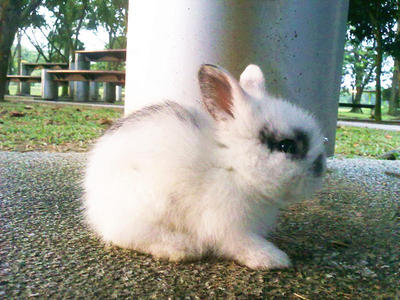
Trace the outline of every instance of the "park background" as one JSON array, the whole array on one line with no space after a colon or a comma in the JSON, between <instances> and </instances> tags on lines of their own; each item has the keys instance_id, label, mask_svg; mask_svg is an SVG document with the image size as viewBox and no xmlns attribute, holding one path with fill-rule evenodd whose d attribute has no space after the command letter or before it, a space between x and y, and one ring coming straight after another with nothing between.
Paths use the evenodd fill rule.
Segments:
<instances>
[{"instance_id":1,"label":"park background","mask_svg":"<svg viewBox=\"0 0 400 300\"><path fill-rule=\"evenodd\" d=\"M335 157L328 159L328 169L323 189L313 198L284 209L275 232L270 236L271 240L288 253L293 261L293 267L285 270L251 270L227 260L213 258L179 264L155 260L150 256L130 250L104 245L85 225L83 220L80 185L88 151L97 138L123 113L123 102L110 103L98 102L83 103L40 100L40 86L32 85L33 101L12 100L8 94L5 98L7 74L19 74L20 62L72 62L75 50L93 50L125 48L128 0L0 0L0 124L0 298L9 299L76 299L166 299L399 299L400 241L399 165L400 132L393 129L399 127L399 22L400 16L399 1L377 0L351 0L347 28L340 103L355 104L353 108L339 107L339 120L351 120L352 127L339 122L336 131ZM125 69L125 64L93 63L91 69L104 70ZM388 126L391 130L355 127L355 120L364 124ZM11 83L8 90L13 95L18 93L18 84ZM374 109L356 107L358 103L374 105ZM67 96L69 90L59 90Z\"/></svg>"},{"instance_id":2,"label":"park background","mask_svg":"<svg viewBox=\"0 0 400 300\"><path fill-rule=\"evenodd\" d=\"M75 58L75 50L126 49L126 42L128 10L128 0L73 0L69 1L51 0L41 1L14 1L4 2L0 17L3 27L0 51L4 57L8 57L6 66L0 67L0 91L0 101L4 101L4 93L17 96L20 92L20 84L13 82L5 84L6 75L21 74L21 62L38 63L60 62L71 63ZM339 106L338 115L340 120L358 120L399 124L399 91L400 29L397 25L400 18L399 4L395 1L350 1L339 103L354 105L352 108ZM31 109L20 103L3 102L2 119L0 126L2 134L0 149L24 151L40 150L55 151L87 151L91 143L117 118L121 116L121 110L110 109L95 113L93 109L82 108L78 111L71 108L63 108L57 110L62 116L48 120L49 107L30 105ZM336 135L336 154L351 157L355 156L382 157L385 153L398 150L400 142L399 132L393 131L383 131L339 126ZM105 62L91 63L90 68L94 70L125 70L125 63ZM40 98L41 92L41 83L31 83L31 95ZM59 95L73 101L67 86L59 87ZM5 13L7 7L4 5L9 5L15 15ZM359 108L360 105L373 105L374 108ZM31 75L40 75L41 70L35 70ZM123 105L124 101L113 104ZM103 92L100 86L100 97ZM63 113L66 109L69 113Z\"/></svg>"}]
</instances>

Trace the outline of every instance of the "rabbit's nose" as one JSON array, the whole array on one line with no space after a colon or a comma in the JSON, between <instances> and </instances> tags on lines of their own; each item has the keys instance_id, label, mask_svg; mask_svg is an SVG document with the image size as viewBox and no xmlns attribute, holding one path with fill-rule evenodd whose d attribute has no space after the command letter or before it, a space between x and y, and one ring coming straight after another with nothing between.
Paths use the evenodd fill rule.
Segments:
<instances>
[{"instance_id":1,"label":"rabbit's nose","mask_svg":"<svg viewBox=\"0 0 400 300\"><path fill-rule=\"evenodd\" d=\"M321 176L323 174L324 168L324 155L322 154L320 154L314 161L312 164L311 170L314 176L317 177Z\"/></svg>"}]
</instances>

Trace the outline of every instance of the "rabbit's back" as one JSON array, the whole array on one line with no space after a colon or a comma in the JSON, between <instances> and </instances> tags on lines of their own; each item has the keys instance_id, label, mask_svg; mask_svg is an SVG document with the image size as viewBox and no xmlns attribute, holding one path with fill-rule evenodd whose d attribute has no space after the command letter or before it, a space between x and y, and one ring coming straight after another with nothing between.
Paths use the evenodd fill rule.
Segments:
<instances>
[{"instance_id":1,"label":"rabbit's back","mask_svg":"<svg viewBox=\"0 0 400 300\"><path fill-rule=\"evenodd\" d=\"M193 194L198 188L194 186L196 182L200 184L202 176L210 163L210 150L211 145L207 131L208 122L201 114L183 107L173 102L167 102L163 104L150 106L138 111L115 123L99 141L90 154L85 179L85 202L87 218L90 225L105 239L124 246L129 246L130 241L135 234L143 234L141 225L151 222L156 223L168 217L170 222L175 223L171 218L171 211L179 211L183 209L184 203L176 203L176 195L183 194Z\"/></svg>"}]
</instances>

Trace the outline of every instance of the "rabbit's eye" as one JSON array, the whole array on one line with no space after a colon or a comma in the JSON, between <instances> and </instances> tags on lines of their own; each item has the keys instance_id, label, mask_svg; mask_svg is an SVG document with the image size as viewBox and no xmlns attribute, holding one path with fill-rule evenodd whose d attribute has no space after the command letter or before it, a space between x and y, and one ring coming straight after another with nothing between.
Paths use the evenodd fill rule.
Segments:
<instances>
[{"instance_id":1,"label":"rabbit's eye","mask_svg":"<svg viewBox=\"0 0 400 300\"><path fill-rule=\"evenodd\" d=\"M279 142L278 142L277 146L277 150L282 152L292 154L296 154L298 151L297 145L295 141L290 139L286 139Z\"/></svg>"}]
</instances>

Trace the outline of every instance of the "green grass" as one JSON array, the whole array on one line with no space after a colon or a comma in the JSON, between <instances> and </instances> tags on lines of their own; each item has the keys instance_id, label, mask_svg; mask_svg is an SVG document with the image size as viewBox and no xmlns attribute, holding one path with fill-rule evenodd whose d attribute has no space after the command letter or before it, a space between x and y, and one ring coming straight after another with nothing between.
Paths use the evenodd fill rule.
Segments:
<instances>
[{"instance_id":1,"label":"green grass","mask_svg":"<svg viewBox=\"0 0 400 300\"><path fill-rule=\"evenodd\" d=\"M2 102L0 106L0 150L11 151L39 151L68 152L72 151L83 152L87 151L92 143L109 127L112 121L122 116L122 111L105 108L100 109L71 106L65 106L34 104L26 104L14 102ZM352 157L360 156L364 157L375 158L391 150L400 149L400 132L377 130L353 127L339 127L337 131L335 152L337 156ZM13 116L16 112L22 112L22 116Z\"/></svg>"},{"instance_id":2,"label":"green grass","mask_svg":"<svg viewBox=\"0 0 400 300\"><path fill-rule=\"evenodd\" d=\"M400 149L400 132L396 131L387 131L356 127L350 127L345 126L337 128L336 137L335 154L340 156L351 157L363 156L364 157L375 158L391 150Z\"/></svg>"},{"instance_id":3,"label":"green grass","mask_svg":"<svg viewBox=\"0 0 400 300\"><path fill-rule=\"evenodd\" d=\"M354 113L350 112L351 108L345 108L341 107L342 108L339 108L338 116L340 120L340 118L351 119L370 120L374 120L371 116L371 110L366 108L362 109L363 113ZM392 116L388 115L388 108L384 107L382 111L382 120L387 121L396 120L400 120L400 116Z\"/></svg>"},{"instance_id":4,"label":"green grass","mask_svg":"<svg viewBox=\"0 0 400 300\"><path fill-rule=\"evenodd\" d=\"M91 144L109 127L112 120L120 117L123 112L105 108L99 109L95 109L72 106L63 106L15 103L11 102L0 103L0 150L15 151L53 151L58 152L79 151L77 152L87 151Z\"/></svg>"},{"instance_id":5,"label":"green grass","mask_svg":"<svg viewBox=\"0 0 400 300\"><path fill-rule=\"evenodd\" d=\"M41 84L39 83L31 83L31 95L34 96L41 96ZM18 83L12 82L9 85L9 91L10 95L16 95L17 91L17 87Z\"/></svg>"}]
</instances>

